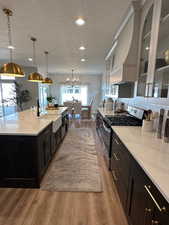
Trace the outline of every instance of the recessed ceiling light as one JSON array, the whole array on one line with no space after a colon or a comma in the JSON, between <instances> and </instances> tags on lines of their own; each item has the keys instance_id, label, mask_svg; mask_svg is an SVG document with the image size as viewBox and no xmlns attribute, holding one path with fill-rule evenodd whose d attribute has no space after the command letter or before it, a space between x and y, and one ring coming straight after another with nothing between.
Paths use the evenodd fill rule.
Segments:
<instances>
[{"instance_id":1,"label":"recessed ceiling light","mask_svg":"<svg viewBox=\"0 0 169 225\"><path fill-rule=\"evenodd\" d=\"M32 58L28 58L28 61L33 61L33 59Z\"/></svg>"},{"instance_id":2,"label":"recessed ceiling light","mask_svg":"<svg viewBox=\"0 0 169 225\"><path fill-rule=\"evenodd\" d=\"M10 46L9 44L8 49L15 49L15 47L11 45Z\"/></svg>"},{"instance_id":3,"label":"recessed ceiling light","mask_svg":"<svg viewBox=\"0 0 169 225\"><path fill-rule=\"evenodd\" d=\"M85 62L86 60L87 59L83 58L82 57L81 62Z\"/></svg>"},{"instance_id":4,"label":"recessed ceiling light","mask_svg":"<svg viewBox=\"0 0 169 225\"><path fill-rule=\"evenodd\" d=\"M84 50L87 49L83 46L80 46L79 49L80 50Z\"/></svg>"},{"instance_id":5,"label":"recessed ceiling light","mask_svg":"<svg viewBox=\"0 0 169 225\"><path fill-rule=\"evenodd\" d=\"M74 22L79 26L81 26L85 24L85 20L83 18L79 18Z\"/></svg>"}]
</instances>

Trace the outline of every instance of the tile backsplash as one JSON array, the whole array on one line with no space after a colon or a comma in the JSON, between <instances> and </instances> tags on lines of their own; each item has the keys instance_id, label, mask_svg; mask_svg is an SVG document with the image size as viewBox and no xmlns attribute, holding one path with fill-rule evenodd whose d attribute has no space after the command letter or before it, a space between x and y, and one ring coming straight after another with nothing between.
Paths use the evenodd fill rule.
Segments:
<instances>
[{"instance_id":1,"label":"tile backsplash","mask_svg":"<svg viewBox=\"0 0 169 225\"><path fill-rule=\"evenodd\" d=\"M169 103L169 99L167 98L148 98L140 97L137 97L133 98L123 98L119 99L119 101L125 103L125 105L128 105L140 108L146 110L150 109L154 112L158 112L159 113L161 108L165 109L165 117L164 117L162 133L164 136L164 131L166 120L167 116L168 118ZM154 123L154 129L157 130L157 126L158 126L157 120L155 120Z\"/></svg>"},{"instance_id":2,"label":"tile backsplash","mask_svg":"<svg viewBox=\"0 0 169 225\"><path fill-rule=\"evenodd\" d=\"M118 100L122 102L123 102L128 105L134 106L146 110L150 109L155 112L159 112L161 108L164 108L165 110L169 110L169 99L167 98L148 98L140 97L136 97L134 98L122 98Z\"/></svg>"}]
</instances>

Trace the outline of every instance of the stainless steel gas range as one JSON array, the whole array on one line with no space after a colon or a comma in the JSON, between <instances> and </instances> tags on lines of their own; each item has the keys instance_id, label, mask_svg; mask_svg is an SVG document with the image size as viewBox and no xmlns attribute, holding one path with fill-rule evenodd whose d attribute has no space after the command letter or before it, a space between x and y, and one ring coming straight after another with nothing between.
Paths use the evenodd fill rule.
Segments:
<instances>
[{"instance_id":1,"label":"stainless steel gas range","mask_svg":"<svg viewBox=\"0 0 169 225\"><path fill-rule=\"evenodd\" d=\"M111 156L112 148L112 132L113 132L111 127L114 126L142 126L143 119L144 115L144 110L134 107L129 106L127 112L123 113L118 113L111 116L110 115L106 115L104 118L98 111L96 119L96 125L97 129L102 137L106 150L109 163L109 167L110 169L111 160L112 154Z\"/></svg>"}]
</instances>

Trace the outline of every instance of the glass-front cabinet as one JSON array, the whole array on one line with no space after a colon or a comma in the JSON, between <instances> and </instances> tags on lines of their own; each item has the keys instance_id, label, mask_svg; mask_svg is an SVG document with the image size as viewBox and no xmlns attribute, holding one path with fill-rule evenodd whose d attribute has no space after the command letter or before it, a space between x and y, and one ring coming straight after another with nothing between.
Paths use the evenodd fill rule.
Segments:
<instances>
[{"instance_id":1,"label":"glass-front cabinet","mask_svg":"<svg viewBox=\"0 0 169 225\"><path fill-rule=\"evenodd\" d=\"M153 9L153 4L152 6L149 10L145 20L143 29L142 34L141 52L140 61L140 65L139 74L137 90L137 96L145 96L146 86L147 77L148 67L148 61L149 57L150 45L152 27Z\"/></svg>"},{"instance_id":2,"label":"glass-front cabinet","mask_svg":"<svg viewBox=\"0 0 169 225\"><path fill-rule=\"evenodd\" d=\"M144 21L144 25L142 33L141 51L140 58L140 64L138 82L137 92L137 96L149 97L168 98L169 96L169 0L159 0L154 2L154 4L150 8L148 12Z\"/></svg>"},{"instance_id":3,"label":"glass-front cabinet","mask_svg":"<svg viewBox=\"0 0 169 225\"><path fill-rule=\"evenodd\" d=\"M166 98L169 97L169 50L169 0L162 0L161 14L159 31L158 40L157 50L156 59L156 66L154 75L154 79L153 96L154 97Z\"/></svg>"}]
</instances>

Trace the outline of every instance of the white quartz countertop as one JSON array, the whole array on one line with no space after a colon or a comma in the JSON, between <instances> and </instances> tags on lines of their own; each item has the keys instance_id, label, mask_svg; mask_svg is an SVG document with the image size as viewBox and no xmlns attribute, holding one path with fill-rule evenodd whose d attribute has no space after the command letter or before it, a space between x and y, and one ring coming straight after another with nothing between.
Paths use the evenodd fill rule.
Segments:
<instances>
[{"instance_id":1,"label":"white quartz countertop","mask_svg":"<svg viewBox=\"0 0 169 225\"><path fill-rule=\"evenodd\" d=\"M116 126L112 126L112 128L126 147L148 176L156 186L167 201L169 202L169 144L165 143L164 143L162 139L157 139L155 133L147 132L142 131L142 127Z\"/></svg>"},{"instance_id":2,"label":"white quartz countertop","mask_svg":"<svg viewBox=\"0 0 169 225\"><path fill-rule=\"evenodd\" d=\"M59 107L55 110L47 110L47 114L54 115L52 114L57 115L55 114L60 115L65 112L68 108L69 107Z\"/></svg>"},{"instance_id":3,"label":"white quartz countertop","mask_svg":"<svg viewBox=\"0 0 169 225\"><path fill-rule=\"evenodd\" d=\"M65 107L59 107L59 109L57 110L50 110L54 112L42 115L39 117L36 116L36 112L29 110L27 110L13 114L12 115L0 118L0 135L21 135L32 136L36 136L42 131L51 123L54 121L55 121L60 118L61 114L67 110L67 108Z\"/></svg>"}]
</instances>

